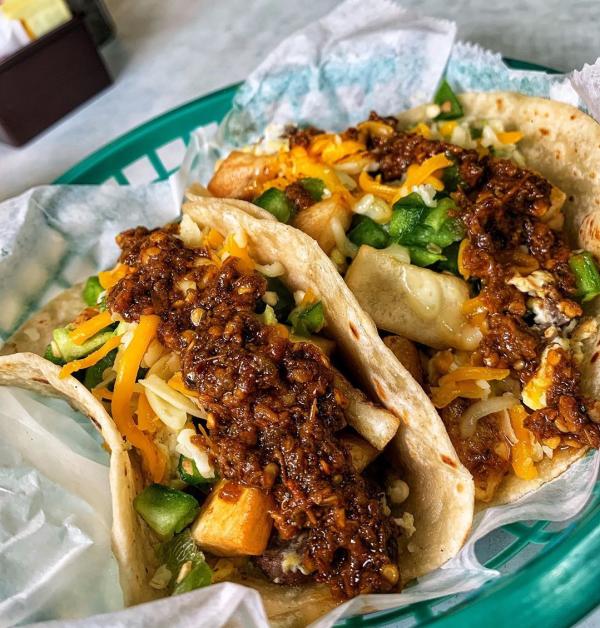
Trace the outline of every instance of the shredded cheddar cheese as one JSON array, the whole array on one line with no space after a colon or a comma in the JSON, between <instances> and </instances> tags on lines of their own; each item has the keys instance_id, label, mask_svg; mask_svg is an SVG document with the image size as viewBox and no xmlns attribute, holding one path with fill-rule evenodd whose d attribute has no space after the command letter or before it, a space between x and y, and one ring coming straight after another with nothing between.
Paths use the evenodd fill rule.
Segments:
<instances>
[{"instance_id":1,"label":"shredded cheddar cheese","mask_svg":"<svg viewBox=\"0 0 600 628\"><path fill-rule=\"evenodd\" d=\"M213 228L211 228L208 233L206 237L206 244L210 247L214 249L218 249L222 246L225 239L220 233Z\"/></svg>"},{"instance_id":2,"label":"shredded cheddar cheese","mask_svg":"<svg viewBox=\"0 0 600 628\"><path fill-rule=\"evenodd\" d=\"M104 387L98 387L91 390L92 394L100 401L105 400L112 400L113 394L108 388Z\"/></svg>"},{"instance_id":3,"label":"shredded cheddar cheese","mask_svg":"<svg viewBox=\"0 0 600 628\"><path fill-rule=\"evenodd\" d=\"M141 361L148 346L155 335L160 321L159 317L154 315L142 315L131 340L120 359L116 368L117 373L112 402L112 416L121 435L139 450L145 465L154 482L160 482L164 474L166 462L165 458L152 441L134 424L131 407L131 402L138 371Z\"/></svg>"},{"instance_id":4,"label":"shredded cheddar cheese","mask_svg":"<svg viewBox=\"0 0 600 628\"><path fill-rule=\"evenodd\" d=\"M519 142L524 136L523 132L515 131L510 132L497 132L496 136L502 144L515 144Z\"/></svg>"},{"instance_id":5,"label":"shredded cheddar cheese","mask_svg":"<svg viewBox=\"0 0 600 628\"><path fill-rule=\"evenodd\" d=\"M486 397L487 391L483 388L473 381L459 381L451 384L439 387L431 387L431 393L433 404L438 408L443 408L456 399L460 397L471 399L482 399Z\"/></svg>"},{"instance_id":6,"label":"shredded cheddar cheese","mask_svg":"<svg viewBox=\"0 0 600 628\"><path fill-rule=\"evenodd\" d=\"M363 131L377 137L383 137L383 138L392 136L394 133L394 128L386 123L380 121L368 120L357 125L358 130L362 132Z\"/></svg>"},{"instance_id":7,"label":"shredded cheddar cheese","mask_svg":"<svg viewBox=\"0 0 600 628\"><path fill-rule=\"evenodd\" d=\"M198 397L198 393L186 387L183 381L181 371L177 371L168 381L167 384L175 390L189 397Z\"/></svg>"},{"instance_id":8,"label":"shredded cheddar cheese","mask_svg":"<svg viewBox=\"0 0 600 628\"><path fill-rule=\"evenodd\" d=\"M362 171L359 176L358 183L360 188L366 193L370 193L383 199L389 203L393 203L399 191L398 187L391 186L380 183L380 176L375 179L371 178L366 171Z\"/></svg>"},{"instance_id":9,"label":"shredded cheddar cheese","mask_svg":"<svg viewBox=\"0 0 600 628\"><path fill-rule=\"evenodd\" d=\"M339 160L366 149L365 145L356 141L349 140L338 143L331 142L326 146L324 148L321 154L321 159L326 163L331 165Z\"/></svg>"},{"instance_id":10,"label":"shredded cheddar cheese","mask_svg":"<svg viewBox=\"0 0 600 628\"><path fill-rule=\"evenodd\" d=\"M428 184L433 186L437 191L441 191L444 187L443 183L435 175L436 172L452 165L453 163L445 154L439 153L427 159L420 165L412 164L407 170L406 179L398 192L398 196L392 201L395 202L411 193L414 187L423 184Z\"/></svg>"},{"instance_id":11,"label":"shredded cheddar cheese","mask_svg":"<svg viewBox=\"0 0 600 628\"><path fill-rule=\"evenodd\" d=\"M81 345L86 341L108 326L113 323L111 313L107 310L85 321L69 333L70 338L76 345Z\"/></svg>"},{"instance_id":12,"label":"shredded cheddar cheese","mask_svg":"<svg viewBox=\"0 0 600 628\"><path fill-rule=\"evenodd\" d=\"M533 459L533 451L532 442L533 434L524 426L524 422L528 415L523 406L519 404L509 409L511 423L514 432L518 440L513 446L511 452L512 463L513 469L518 478L529 480L534 479L539 475Z\"/></svg>"},{"instance_id":13,"label":"shredded cheddar cheese","mask_svg":"<svg viewBox=\"0 0 600 628\"><path fill-rule=\"evenodd\" d=\"M103 289L107 290L113 287L118 281L126 276L130 271L129 267L123 264L118 264L112 270L106 271L102 271L98 273L98 279L100 284Z\"/></svg>"},{"instance_id":14,"label":"shredded cheddar cheese","mask_svg":"<svg viewBox=\"0 0 600 628\"><path fill-rule=\"evenodd\" d=\"M431 130L425 123L420 122L408 131L410 132L415 133L422 135L425 139L430 139L432 135Z\"/></svg>"},{"instance_id":15,"label":"shredded cheddar cheese","mask_svg":"<svg viewBox=\"0 0 600 628\"><path fill-rule=\"evenodd\" d=\"M121 339L119 336L113 336L104 345L84 358L67 363L60 370L59 376L62 380L74 372L91 367L107 355L111 351L119 346Z\"/></svg>"},{"instance_id":16,"label":"shredded cheddar cheese","mask_svg":"<svg viewBox=\"0 0 600 628\"><path fill-rule=\"evenodd\" d=\"M471 380L475 381L480 380L488 381L495 380L504 380L510 373L509 369L503 369L487 367L465 366L460 366L453 371L441 377L438 384L442 387L460 381Z\"/></svg>"},{"instance_id":17,"label":"shredded cheddar cheese","mask_svg":"<svg viewBox=\"0 0 600 628\"><path fill-rule=\"evenodd\" d=\"M157 429L157 421L156 416L148 401L144 391L139 393L138 398L136 411L137 421L137 425L142 431L150 433L155 433Z\"/></svg>"},{"instance_id":18,"label":"shredded cheddar cheese","mask_svg":"<svg viewBox=\"0 0 600 628\"><path fill-rule=\"evenodd\" d=\"M229 256L239 258L241 270L248 271L255 269L255 264L249 254L247 246L240 246L236 240L234 233L229 233L219 253L221 260L226 260Z\"/></svg>"}]
</instances>

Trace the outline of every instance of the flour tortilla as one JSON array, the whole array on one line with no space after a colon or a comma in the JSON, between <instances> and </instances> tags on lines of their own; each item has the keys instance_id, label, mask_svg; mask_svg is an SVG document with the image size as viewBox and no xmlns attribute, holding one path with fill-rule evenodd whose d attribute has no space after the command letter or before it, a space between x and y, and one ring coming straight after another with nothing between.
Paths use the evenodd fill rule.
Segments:
<instances>
[{"instance_id":1,"label":"flour tortilla","mask_svg":"<svg viewBox=\"0 0 600 628\"><path fill-rule=\"evenodd\" d=\"M564 103L515 93L499 92L495 93L469 93L458 96L466 116L478 119L500 119L507 130L517 130L525 134L518 146L526 161L527 166L537 171L567 195L563 210L565 217L565 232L571 247L588 249L600 260L600 125L592 118L576 108ZM538 465L539 477L530 481L522 480L513 475L507 477L500 485L491 503L477 505L477 509L514 501L564 472L570 465L586 452L582 449L557 452L552 461L546 458ZM600 360L591 360L600 350L600 333L586 341L584 349L585 356L582 368L582 388L585 395L600 400ZM410 126L425 118L424 107L418 107L398 116L403 126ZM594 302L584 307L585 315L595 317L600 324L600 304Z\"/></svg>"},{"instance_id":2,"label":"flour tortilla","mask_svg":"<svg viewBox=\"0 0 600 628\"><path fill-rule=\"evenodd\" d=\"M406 582L438 567L457 553L469 533L473 514L473 481L460 463L438 416L426 395L380 339L372 321L362 310L327 257L313 240L303 233L272 220L271 215L241 201L230 202L219 199L197 197L184 207L184 212L202 226L211 226L224 233L243 228L247 235L252 256L260 263L280 262L286 270L286 281L292 290L313 290L322 300L329 330L349 366L345 371L362 383L362 387L387 410L378 409L371 440L393 441L397 459L411 494L403 507L414 516L416 531L409 540L401 541L399 564L402 578ZM12 353L0 358L0 384L18 386L66 398L92 420L112 450L110 476L113 504L113 548L120 566L120 577L126 603L130 605L154 599L162 594L149 586L149 580L158 565L152 548L157 543L152 533L136 514L132 506L133 498L146 483L135 451L126 448L110 416L89 391L72 376L60 381L58 367L30 351L42 352L54 327L72 319L83 306L72 290L58 297L19 330L7 344L5 350ZM247 578L239 581L260 590L270 620L277 625L304 625L334 607L328 588L321 585L282 587L260 578Z\"/></svg>"}]
</instances>

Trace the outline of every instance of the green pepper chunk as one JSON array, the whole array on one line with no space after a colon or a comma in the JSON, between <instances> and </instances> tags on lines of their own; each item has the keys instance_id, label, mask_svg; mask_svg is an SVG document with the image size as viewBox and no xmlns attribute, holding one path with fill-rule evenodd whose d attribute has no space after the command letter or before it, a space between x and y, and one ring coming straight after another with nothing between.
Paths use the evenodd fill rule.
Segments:
<instances>
[{"instance_id":1,"label":"green pepper chunk","mask_svg":"<svg viewBox=\"0 0 600 628\"><path fill-rule=\"evenodd\" d=\"M325 188L325 184L323 180L318 178L312 177L308 177L299 179L298 182L311 196L315 202L321 201L324 193Z\"/></svg>"},{"instance_id":2,"label":"green pepper chunk","mask_svg":"<svg viewBox=\"0 0 600 628\"><path fill-rule=\"evenodd\" d=\"M318 301L308 306L298 306L289 314L288 321L292 326L294 334L299 336L308 337L313 333L317 333L325 326L325 320L323 308L321 301Z\"/></svg>"},{"instance_id":3,"label":"green pepper chunk","mask_svg":"<svg viewBox=\"0 0 600 628\"><path fill-rule=\"evenodd\" d=\"M51 343L47 345L43 357L53 363L61 366L66 363L64 359L59 355L55 355L53 348Z\"/></svg>"},{"instance_id":4,"label":"green pepper chunk","mask_svg":"<svg viewBox=\"0 0 600 628\"><path fill-rule=\"evenodd\" d=\"M103 375L105 370L113 365L117 354L117 349L114 349L101 359L94 365L86 369L83 382L86 388L90 390L96 387L103 379Z\"/></svg>"},{"instance_id":5,"label":"green pepper chunk","mask_svg":"<svg viewBox=\"0 0 600 628\"><path fill-rule=\"evenodd\" d=\"M171 588L173 594L186 592L201 587L210 585L212 578L212 571L205 561L205 557L194 541L188 528L161 546L158 553L159 560L166 565L172 575ZM181 581L177 583L181 570L187 563L191 563L192 568Z\"/></svg>"},{"instance_id":6,"label":"green pepper chunk","mask_svg":"<svg viewBox=\"0 0 600 628\"><path fill-rule=\"evenodd\" d=\"M87 279L82 292L83 300L88 306L93 307L98 305L98 299L100 295L104 290L99 282L98 276L92 276Z\"/></svg>"},{"instance_id":7,"label":"green pepper chunk","mask_svg":"<svg viewBox=\"0 0 600 628\"><path fill-rule=\"evenodd\" d=\"M430 209L422 223L432 227L435 231L439 231L442 226L447 219L449 210L456 208L455 202L449 197L438 199L436 207Z\"/></svg>"},{"instance_id":8,"label":"green pepper chunk","mask_svg":"<svg viewBox=\"0 0 600 628\"><path fill-rule=\"evenodd\" d=\"M447 81L443 79L434 97L434 103L438 105L441 109L441 112L435 118L435 120L452 120L462 117L464 114L462 107L457 97Z\"/></svg>"},{"instance_id":9,"label":"green pepper chunk","mask_svg":"<svg viewBox=\"0 0 600 628\"><path fill-rule=\"evenodd\" d=\"M70 336L71 326L56 328L53 332L53 341L46 351L49 356L49 350L56 359L60 359L65 363L84 357L104 344L108 339L114 335L114 324L101 331L80 345L74 343Z\"/></svg>"},{"instance_id":10,"label":"green pepper chunk","mask_svg":"<svg viewBox=\"0 0 600 628\"><path fill-rule=\"evenodd\" d=\"M463 239L465 232L464 226L462 224L457 218L448 218L443 224L441 228L432 235L430 242L444 249L448 246Z\"/></svg>"},{"instance_id":11,"label":"green pepper chunk","mask_svg":"<svg viewBox=\"0 0 600 628\"><path fill-rule=\"evenodd\" d=\"M277 303L273 306L272 306L276 316L279 321L285 321L294 307L294 299L292 294L285 284L278 278L273 277L267 278L267 290L276 293L277 297Z\"/></svg>"},{"instance_id":12,"label":"green pepper chunk","mask_svg":"<svg viewBox=\"0 0 600 628\"><path fill-rule=\"evenodd\" d=\"M464 182L460 176L458 165L457 163L453 163L452 165L445 168L442 172L442 181L446 192L454 192L460 187L464 186Z\"/></svg>"},{"instance_id":13,"label":"green pepper chunk","mask_svg":"<svg viewBox=\"0 0 600 628\"><path fill-rule=\"evenodd\" d=\"M458 255L460 244L460 242L455 242L444 249L445 260L440 260L437 264L436 268L441 271L447 271L455 275L460 276L458 268Z\"/></svg>"},{"instance_id":14,"label":"green pepper chunk","mask_svg":"<svg viewBox=\"0 0 600 628\"><path fill-rule=\"evenodd\" d=\"M178 466L178 472L180 479L189 485L194 486L205 484L214 483L217 478L211 478L209 479L202 476L198 470L194 460L181 455L180 456Z\"/></svg>"},{"instance_id":15,"label":"green pepper chunk","mask_svg":"<svg viewBox=\"0 0 600 628\"><path fill-rule=\"evenodd\" d=\"M175 595L186 593L193 590L210 585L212 580L212 570L206 562L202 562L192 566L191 570L180 582L176 582L172 594Z\"/></svg>"},{"instance_id":16,"label":"green pepper chunk","mask_svg":"<svg viewBox=\"0 0 600 628\"><path fill-rule=\"evenodd\" d=\"M445 260L445 256L440 253L435 253L423 248L410 246L409 249L411 263L423 267L429 266L437 262Z\"/></svg>"},{"instance_id":17,"label":"green pepper chunk","mask_svg":"<svg viewBox=\"0 0 600 628\"><path fill-rule=\"evenodd\" d=\"M593 299L600 294L600 274L592 253L588 251L572 255L569 260L569 265L575 276L579 298L585 303Z\"/></svg>"},{"instance_id":18,"label":"green pepper chunk","mask_svg":"<svg viewBox=\"0 0 600 628\"><path fill-rule=\"evenodd\" d=\"M253 201L255 205L258 205L276 217L281 222L288 223L294 214L294 208L292 203L281 190L273 187L268 189Z\"/></svg>"},{"instance_id":19,"label":"green pepper chunk","mask_svg":"<svg viewBox=\"0 0 600 628\"><path fill-rule=\"evenodd\" d=\"M162 538L167 539L172 537L174 533L179 532L194 520L199 510L199 503L193 496L160 484L155 483L149 486L134 498L134 507L136 511L153 530Z\"/></svg>"},{"instance_id":20,"label":"green pepper chunk","mask_svg":"<svg viewBox=\"0 0 600 628\"><path fill-rule=\"evenodd\" d=\"M348 235L349 240L358 246L365 244L378 249L385 248L389 243L389 237L383 227L368 217L359 215L354 220L355 224L349 232Z\"/></svg>"},{"instance_id":21,"label":"green pepper chunk","mask_svg":"<svg viewBox=\"0 0 600 628\"><path fill-rule=\"evenodd\" d=\"M407 242L419 224L421 223L423 216L428 209L421 197L414 192L394 203L392 216L388 228L390 237L394 240L400 243Z\"/></svg>"}]
</instances>

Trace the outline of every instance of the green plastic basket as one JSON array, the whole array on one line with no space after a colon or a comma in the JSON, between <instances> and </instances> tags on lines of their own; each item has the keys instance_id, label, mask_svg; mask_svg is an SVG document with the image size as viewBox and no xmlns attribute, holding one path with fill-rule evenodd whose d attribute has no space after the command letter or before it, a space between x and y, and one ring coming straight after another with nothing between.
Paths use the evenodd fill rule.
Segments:
<instances>
[{"instance_id":1,"label":"green plastic basket","mask_svg":"<svg viewBox=\"0 0 600 628\"><path fill-rule=\"evenodd\" d=\"M600 570L600 492L598 484L592 499L583 513L574 521L560 524L544 521L512 523L493 533L493 544L487 537L476 545L477 554L487 567L499 570L503 575L474 592L450 596L397 609L342 620L338 626L399 626L432 625L450 627L483 625L490 626L570 626L600 604L600 587L596 581ZM175 171L193 130L198 126L220 121L229 109L238 86L234 85L191 102L149 121L107 145L73 167L54 182L63 184L138 183L162 180ZM515 69L555 72L545 67L505 58L508 65Z\"/></svg>"}]
</instances>

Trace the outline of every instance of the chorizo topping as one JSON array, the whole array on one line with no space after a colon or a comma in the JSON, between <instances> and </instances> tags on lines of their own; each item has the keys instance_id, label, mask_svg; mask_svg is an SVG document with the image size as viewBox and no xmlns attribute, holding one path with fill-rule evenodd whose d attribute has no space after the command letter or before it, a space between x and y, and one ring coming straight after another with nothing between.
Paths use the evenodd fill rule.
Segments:
<instances>
[{"instance_id":1,"label":"chorizo topping","mask_svg":"<svg viewBox=\"0 0 600 628\"><path fill-rule=\"evenodd\" d=\"M464 118L460 101L446 82L442 82L432 104L425 108L425 120L406 130L399 130L399 120L371 113L369 120L336 135L315 129L288 129L289 149L277 153L274 178L262 185L280 187L297 209L292 224L315 238L341 272L345 272L348 284L380 327L436 348L452 347L451 367L475 367L485 373L458 380L443 370L430 380L432 399L441 412L459 454L478 481L479 497L490 499L500 479L512 468L518 476L528 479L536 472L535 463L558 447L600 446L600 427L595 421L597 403L581 394L577 364L581 356L580 342L570 339L582 313L581 304L600 295L600 273L590 252L572 252L561 231L565 219L560 211L566 195L539 174L528 169L517 146L524 133L504 128L500 120L475 121ZM466 356L459 333L444 343L427 344L421 330L405 329L412 305L403 293L404 287L388 275L388 282L368 278L402 267L397 262L457 275L469 299L459 302L444 295L465 322L463 328L475 329L476 351ZM322 203L313 204L298 182L300 176L321 177L325 197L335 194L351 211L343 222L343 205L337 215L319 210ZM508 393L519 413L519 430L513 431L507 410L481 415L490 400ZM468 412L474 432L465 437L464 420L454 425L459 414ZM422 293L433 293L434 280L423 281ZM367 270L367 256L378 270ZM392 260L387 266L374 260ZM444 327L438 320L431 329ZM333 231L336 239L323 237Z\"/></svg>"},{"instance_id":2,"label":"chorizo topping","mask_svg":"<svg viewBox=\"0 0 600 628\"><path fill-rule=\"evenodd\" d=\"M207 431L193 437L202 441L221 478L268 495L274 530L269 546L274 551L294 539L303 538L297 547L303 572L320 582L328 583L339 598L361 593L390 590L399 579L395 564L397 527L386 513L379 492L354 469L349 451L335 433L345 426L343 395L334 387L334 372L327 357L314 343L290 341L277 324L267 325L254 313L268 290L265 278L237 256L228 256L221 264L207 248L187 249L171 228L153 231L139 228L120 234L121 262L131 270L108 291L108 310L129 322L157 319L157 340L180 357L182 385L207 412ZM298 333L314 331L323 325L322 313L316 305L299 307L293 317ZM266 558L259 562L268 572Z\"/></svg>"}]
</instances>

